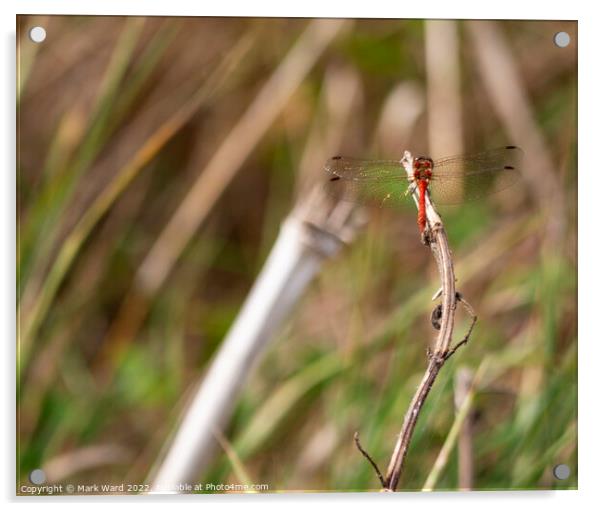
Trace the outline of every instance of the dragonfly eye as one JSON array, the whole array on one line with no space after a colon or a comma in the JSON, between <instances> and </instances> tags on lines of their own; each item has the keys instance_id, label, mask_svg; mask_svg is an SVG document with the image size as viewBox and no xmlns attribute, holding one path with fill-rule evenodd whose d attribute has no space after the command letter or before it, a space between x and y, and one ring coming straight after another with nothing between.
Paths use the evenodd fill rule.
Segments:
<instances>
[{"instance_id":1,"label":"dragonfly eye","mask_svg":"<svg viewBox=\"0 0 602 511\"><path fill-rule=\"evenodd\" d=\"M415 159L414 166L417 169L432 169L433 165L433 162L431 158L420 156Z\"/></svg>"}]
</instances>

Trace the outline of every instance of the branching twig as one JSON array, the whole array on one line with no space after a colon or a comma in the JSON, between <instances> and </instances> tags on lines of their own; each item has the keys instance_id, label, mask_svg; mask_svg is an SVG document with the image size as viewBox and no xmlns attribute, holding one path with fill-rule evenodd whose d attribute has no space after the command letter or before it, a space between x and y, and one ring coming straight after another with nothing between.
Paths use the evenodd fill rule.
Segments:
<instances>
[{"instance_id":1,"label":"branching twig","mask_svg":"<svg viewBox=\"0 0 602 511\"><path fill-rule=\"evenodd\" d=\"M477 317L470 306L455 289L455 279L452 260L447 238L442 222L427 193L426 202L428 228L423 237L424 242L429 245L436 260L441 280L441 308L438 320L438 334L434 349L429 350L428 363L424 376L416 391L405 416L402 428L392 455L384 482L384 487L390 491L395 491L402 473L405 459L409 446L420 412L441 368L460 346L467 343ZM453 333L455 309L459 300L474 319L467 333L460 342L450 349ZM412 163L413 159L410 153L406 151L402 160L404 166L410 177L412 174ZM417 200L416 191L414 191L414 199Z\"/></svg>"},{"instance_id":2,"label":"branching twig","mask_svg":"<svg viewBox=\"0 0 602 511\"><path fill-rule=\"evenodd\" d=\"M460 346L467 344L471 335L477 320L477 317L472 307L463 297L459 292L456 292L456 301L462 303L465 309L471 317L471 323L463 339L458 342L454 347L450 349L446 355L446 360L452 356L457 350Z\"/></svg>"},{"instance_id":3,"label":"branching twig","mask_svg":"<svg viewBox=\"0 0 602 511\"><path fill-rule=\"evenodd\" d=\"M368 461L371 465L375 471L380 481L383 488L386 487L384 478L378 466L369 454L365 451L361 445L358 432L355 432L354 436L354 440L356 445L358 449L361 453Z\"/></svg>"}]
</instances>

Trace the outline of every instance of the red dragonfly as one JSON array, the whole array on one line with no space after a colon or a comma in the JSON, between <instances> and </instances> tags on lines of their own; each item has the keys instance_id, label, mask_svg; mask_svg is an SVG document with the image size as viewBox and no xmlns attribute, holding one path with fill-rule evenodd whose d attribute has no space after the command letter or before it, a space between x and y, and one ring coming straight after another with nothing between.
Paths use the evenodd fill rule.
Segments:
<instances>
[{"instance_id":1,"label":"red dragonfly","mask_svg":"<svg viewBox=\"0 0 602 511\"><path fill-rule=\"evenodd\" d=\"M452 156L434 160L428 157L418 157L413 159L413 175L410 179L401 162L393 160L365 160L336 156L328 160L324 169L333 175L327 185L328 192L341 199L356 202L377 202L384 206L406 203L406 195L418 188L418 225L422 233L426 227L426 217L425 198L427 190L436 204L456 204L500 191L514 184L519 178L523 151L517 146L509 145L475 154Z\"/></svg>"}]
</instances>

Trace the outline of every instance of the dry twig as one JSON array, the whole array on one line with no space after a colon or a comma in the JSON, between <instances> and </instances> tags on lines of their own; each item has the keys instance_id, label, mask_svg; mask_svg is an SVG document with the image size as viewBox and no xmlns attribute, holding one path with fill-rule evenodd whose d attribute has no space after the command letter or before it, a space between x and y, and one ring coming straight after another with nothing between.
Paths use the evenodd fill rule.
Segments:
<instances>
[{"instance_id":1,"label":"dry twig","mask_svg":"<svg viewBox=\"0 0 602 511\"><path fill-rule=\"evenodd\" d=\"M427 193L426 199L427 228L423 236L423 241L430 246L437 264L441 281L441 290L434 297L441 296L440 315L438 319L438 334L434 348L428 350L428 364L424 375L417 389L406 413L401 431L394 449L383 483L384 491L395 491L402 473L408 449L420 412L429 393L443 365L456 351L459 347L467 343L476 320L476 316L472 308L455 289L455 279L452 259L447 238L441 219ZM457 301L461 303L473 318L471 326L465 336L456 345L452 346L452 338L454 326L454 319ZM410 177L412 174L412 156L407 150L401 161ZM419 201L416 189L413 193L415 201Z\"/></svg>"},{"instance_id":2,"label":"dry twig","mask_svg":"<svg viewBox=\"0 0 602 511\"><path fill-rule=\"evenodd\" d=\"M359 438L359 433L355 431L354 439L356 446L361 453L367 460L372 466L378 477L380 481L382 486L385 487L385 481L380 470L378 466L371 456L365 451L361 445Z\"/></svg>"}]
</instances>

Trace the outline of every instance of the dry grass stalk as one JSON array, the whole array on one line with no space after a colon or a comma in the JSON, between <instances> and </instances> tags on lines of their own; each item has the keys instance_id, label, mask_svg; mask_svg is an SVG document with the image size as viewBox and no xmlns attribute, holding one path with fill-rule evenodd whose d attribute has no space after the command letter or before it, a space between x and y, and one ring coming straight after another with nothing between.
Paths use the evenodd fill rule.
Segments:
<instances>
[{"instance_id":1,"label":"dry grass stalk","mask_svg":"<svg viewBox=\"0 0 602 511\"><path fill-rule=\"evenodd\" d=\"M473 428L474 414L469 409L466 413L466 417L462 422L458 436L458 472L459 476L458 485L459 489L466 490L472 490L474 482ZM468 408L466 403L473 392L472 387L472 383L473 375L471 369L463 368L458 371L456 376L455 395L456 417L458 418L465 405Z\"/></svg>"},{"instance_id":2,"label":"dry grass stalk","mask_svg":"<svg viewBox=\"0 0 602 511\"><path fill-rule=\"evenodd\" d=\"M117 359L125 344L134 338L146 315L150 304L172 270L182 252L211 211L223 192L241 169L245 161L286 105L291 96L310 71L322 53L346 24L346 20L313 20L308 26L283 61L274 72L210 159L162 231L137 270L133 285L123 301L116 319L111 328L105 343L105 356L108 360Z\"/></svg>"},{"instance_id":3,"label":"dry grass stalk","mask_svg":"<svg viewBox=\"0 0 602 511\"><path fill-rule=\"evenodd\" d=\"M485 360L480 366L476 375L466 368L460 369L456 375L456 382L454 399L456 410L456 416L451 428L423 487L423 491L433 491L449 459L456 442L458 443L459 468L459 488L465 490L472 490L474 470L473 465L472 432L471 424L469 420L477 386L480 382L489 364Z\"/></svg>"},{"instance_id":4,"label":"dry grass stalk","mask_svg":"<svg viewBox=\"0 0 602 511\"><path fill-rule=\"evenodd\" d=\"M497 24L491 21L473 21L467 23L468 33L472 41L477 66L483 79L483 84L494 110L511 140L519 141L525 152L524 167L528 172L523 173L530 192L536 199L542 212L549 217L547 232L551 244L555 246L564 236L566 229L565 197L563 189L554 170L556 166L543 134L539 126L529 97L514 57Z\"/></svg>"}]
</instances>

